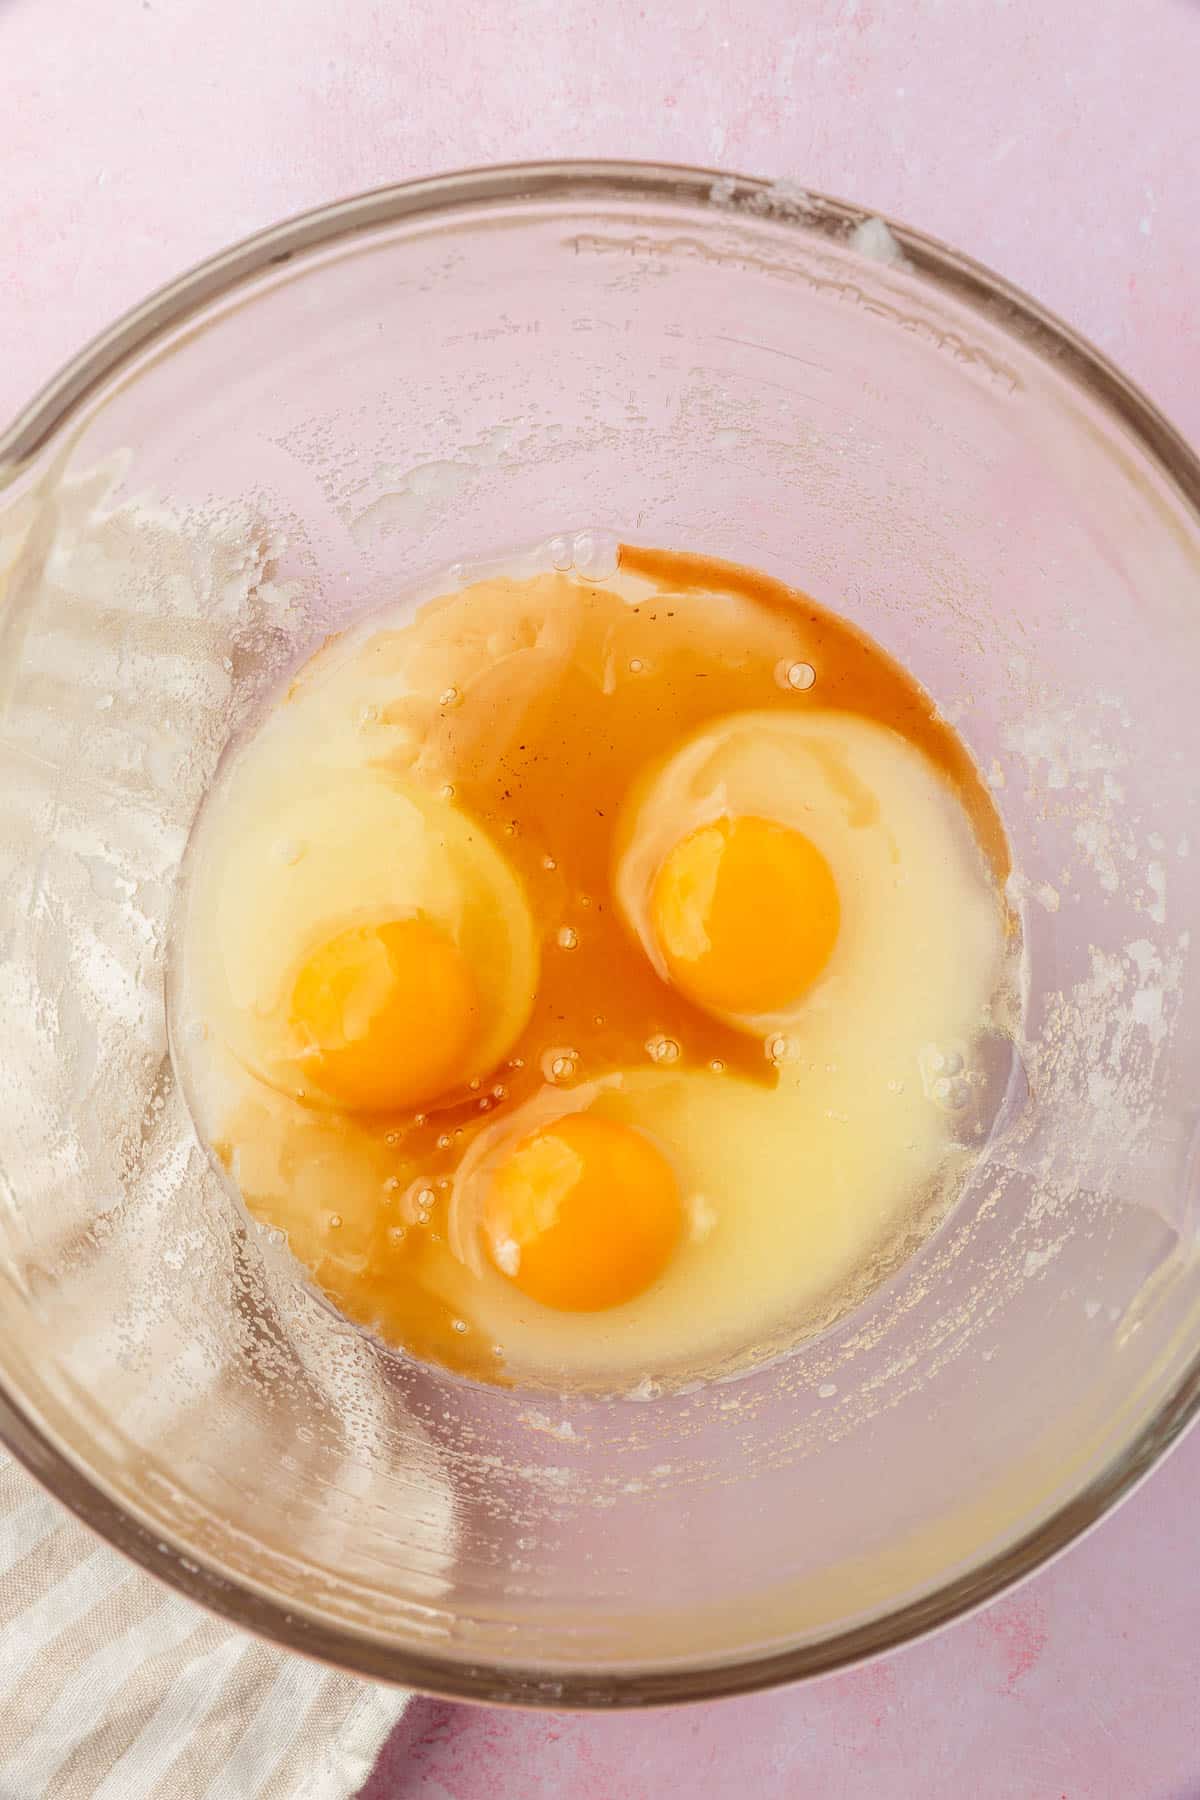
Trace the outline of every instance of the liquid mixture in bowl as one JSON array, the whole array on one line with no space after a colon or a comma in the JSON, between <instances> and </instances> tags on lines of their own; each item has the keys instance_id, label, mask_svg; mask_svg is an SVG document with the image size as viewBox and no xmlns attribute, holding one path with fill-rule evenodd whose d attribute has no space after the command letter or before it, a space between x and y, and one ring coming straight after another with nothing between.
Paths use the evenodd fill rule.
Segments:
<instances>
[{"instance_id":1,"label":"liquid mixture in bowl","mask_svg":"<svg viewBox=\"0 0 1200 1800\"><path fill-rule=\"evenodd\" d=\"M944 1216L980 1147L989 1107L985 1046L1010 1025L1017 935L1002 896L1008 853L995 807L962 743L913 679L862 633L778 581L701 557L623 546L605 579L557 566L552 549L329 642L229 760L197 827L178 959L174 1037L200 1126L257 1218L281 1229L317 1284L349 1317L405 1351L490 1381L614 1391L714 1375L793 1344L859 1301Z\"/></svg>"}]
</instances>

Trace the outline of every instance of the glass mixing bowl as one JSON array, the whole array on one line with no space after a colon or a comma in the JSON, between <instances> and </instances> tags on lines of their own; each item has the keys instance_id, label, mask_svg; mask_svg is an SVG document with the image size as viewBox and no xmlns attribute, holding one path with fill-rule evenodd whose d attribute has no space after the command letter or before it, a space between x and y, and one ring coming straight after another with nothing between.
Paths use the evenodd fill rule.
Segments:
<instances>
[{"instance_id":1,"label":"glass mixing bowl","mask_svg":"<svg viewBox=\"0 0 1200 1800\"><path fill-rule=\"evenodd\" d=\"M236 1622L349 1669L458 1696L579 1707L710 1696L810 1674L889 1647L982 1601L1069 1541L1133 1484L1190 1418L1200 1393L1197 1108L1200 966L1188 933L1200 910L1200 467L1121 375L1028 300L938 244L797 188L664 167L558 165L484 171L406 185L313 213L227 253L150 301L71 364L0 441L0 897L0 1431L58 1498L134 1559ZM280 672L348 618L451 562L589 527L756 564L855 618L926 683L990 779L1012 838L1027 960L1027 1018L986 1151L950 1220L863 1307L797 1352L724 1383L607 1401L485 1389L405 1361L344 1322L302 1280L285 1247L250 1222L198 1143L172 1071L163 998L173 899L190 826L224 745Z\"/></svg>"}]
</instances>

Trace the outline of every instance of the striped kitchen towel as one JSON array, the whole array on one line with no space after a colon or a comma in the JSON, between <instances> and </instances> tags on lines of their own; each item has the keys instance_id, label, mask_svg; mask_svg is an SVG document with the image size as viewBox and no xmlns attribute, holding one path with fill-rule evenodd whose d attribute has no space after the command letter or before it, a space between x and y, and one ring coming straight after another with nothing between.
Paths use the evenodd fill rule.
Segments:
<instances>
[{"instance_id":1,"label":"striped kitchen towel","mask_svg":"<svg viewBox=\"0 0 1200 1800\"><path fill-rule=\"evenodd\" d=\"M406 1692L357 1680L261 1643L192 1605L104 1545L41 1491L18 1465L0 1451L0 1800L348 1800L366 1781L381 1745L410 1701Z\"/></svg>"},{"instance_id":2,"label":"striped kitchen towel","mask_svg":"<svg viewBox=\"0 0 1200 1800\"><path fill-rule=\"evenodd\" d=\"M234 631L252 612L268 551L266 536L244 509L184 522L154 505L111 507L108 495L129 461L114 463L0 512L0 595L28 540L55 527L53 541L39 550L40 587L23 595L28 704L4 694L2 748L30 774L5 784L0 863L7 945L0 957L0 1005L9 1000L6 1068L0 1074L0 1103L6 1152L38 1149L57 1112L40 1104L57 1076L41 1012L2 990L22 972L10 941L22 879L54 868L56 912L94 952L87 965L110 984L103 992L77 984L65 1016L76 1037L88 1017L107 1018L108 1039L83 1068L91 1087L73 1102L97 1140L120 1135L98 1096L106 1071L137 1118L165 1052L162 953L170 886L155 880L155 865L174 866L199 783L222 740ZM260 1643L194 1606L92 1536L0 1450L0 1800L344 1800L363 1786L381 1744L409 1701L407 1693L362 1682ZM40 839L39 778L57 795L86 775L112 833L85 859L64 828L48 847ZM102 1184L97 1180L58 1193L60 1234L81 1225ZM117 1317L91 1319L89 1346L129 1330ZM140 1241L160 1253L152 1204L138 1213ZM196 741L163 742L164 723L183 718ZM138 895L117 923L111 893ZM211 739L208 762L193 752L205 730ZM137 999L125 1014L110 993Z\"/></svg>"}]
</instances>

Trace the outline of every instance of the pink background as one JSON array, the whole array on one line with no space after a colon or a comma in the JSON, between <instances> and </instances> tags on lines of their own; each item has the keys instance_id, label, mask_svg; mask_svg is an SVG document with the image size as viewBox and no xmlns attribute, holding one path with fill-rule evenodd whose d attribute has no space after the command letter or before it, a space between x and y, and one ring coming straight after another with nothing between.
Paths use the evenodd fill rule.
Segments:
<instances>
[{"instance_id":1,"label":"pink background","mask_svg":"<svg viewBox=\"0 0 1200 1800\"><path fill-rule=\"evenodd\" d=\"M1068 318L1129 371L1190 437L1200 440L1200 0L647 0L116 0L0 0L0 416L8 416L67 355L145 292L231 240L314 203L388 181L473 162L561 155L623 155L717 164L831 190L924 227L988 262ZM674 1713L594 1718L505 1715L418 1702L388 1747L366 1791L369 1800L645 1800L662 1795L813 1800L1197 1800L1200 1795L1200 1433L1090 1540L985 1614L879 1664L798 1689Z\"/></svg>"}]
</instances>

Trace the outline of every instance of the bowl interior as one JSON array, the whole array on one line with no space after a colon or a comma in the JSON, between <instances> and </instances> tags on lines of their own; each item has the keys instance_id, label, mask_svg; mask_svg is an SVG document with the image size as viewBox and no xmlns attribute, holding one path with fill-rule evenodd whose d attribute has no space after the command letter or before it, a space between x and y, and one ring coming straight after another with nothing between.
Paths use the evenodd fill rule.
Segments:
<instances>
[{"instance_id":1,"label":"bowl interior","mask_svg":"<svg viewBox=\"0 0 1200 1800\"><path fill-rule=\"evenodd\" d=\"M931 244L793 191L657 169L501 170L401 189L300 221L204 270L101 345L0 444L0 766L0 1275L5 1295L0 1426L61 1497L170 1580L256 1628L360 1670L462 1694L579 1705L696 1696L805 1673L889 1644L983 1597L1071 1536L1130 1483L1190 1414L1196 1396L1196 965L1188 930L1200 900L1197 468L1169 431L1113 373L1018 298ZM558 1402L470 1385L405 1363L338 1319L232 1200L197 1141L171 1068L163 996L172 907L189 830L223 747L283 668L347 621L448 564L586 526L760 566L852 617L911 668L955 722L992 784L1013 844L1027 956L1027 1018L993 1141L946 1226L857 1313L786 1359L691 1393Z\"/></svg>"}]
</instances>

